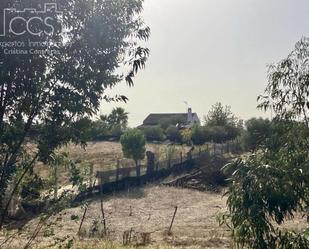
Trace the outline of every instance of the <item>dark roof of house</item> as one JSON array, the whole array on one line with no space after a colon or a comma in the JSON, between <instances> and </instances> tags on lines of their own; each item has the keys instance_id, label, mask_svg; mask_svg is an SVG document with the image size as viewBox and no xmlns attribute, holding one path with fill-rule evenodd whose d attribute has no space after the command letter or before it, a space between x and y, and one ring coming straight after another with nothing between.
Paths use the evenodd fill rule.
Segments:
<instances>
[{"instance_id":1,"label":"dark roof of house","mask_svg":"<svg viewBox=\"0 0 309 249\"><path fill-rule=\"evenodd\" d=\"M187 121L187 113L164 113L160 114L151 114L144 120L143 125L156 125L173 120L174 121L176 121L180 123L186 123Z\"/></svg>"}]
</instances>

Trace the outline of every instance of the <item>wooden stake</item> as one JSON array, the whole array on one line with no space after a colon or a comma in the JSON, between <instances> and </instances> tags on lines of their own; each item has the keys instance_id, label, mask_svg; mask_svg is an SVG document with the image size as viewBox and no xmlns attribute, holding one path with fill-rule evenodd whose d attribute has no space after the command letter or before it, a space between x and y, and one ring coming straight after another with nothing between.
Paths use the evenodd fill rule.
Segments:
<instances>
[{"instance_id":1,"label":"wooden stake","mask_svg":"<svg viewBox=\"0 0 309 249\"><path fill-rule=\"evenodd\" d=\"M104 235L106 236L107 235L106 228L106 224L105 215L103 201L103 197L101 197L101 209L103 221L104 231Z\"/></svg>"},{"instance_id":2,"label":"wooden stake","mask_svg":"<svg viewBox=\"0 0 309 249\"><path fill-rule=\"evenodd\" d=\"M171 224L169 228L168 234L170 235L171 233L172 228L174 221L178 208L178 206L176 206L175 209Z\"/></svg>"},{"instance_id":3,"label":"wooden stake","mask_svg":"<svg viewBox=\"0 0 309 249\"><path fill-rule=\"evenodd\" d=\"M80 238L80 232L84 221L88 208L88 204L85 208L83 216L79 227L78 235Z\"/></svg>"}]
</instances>

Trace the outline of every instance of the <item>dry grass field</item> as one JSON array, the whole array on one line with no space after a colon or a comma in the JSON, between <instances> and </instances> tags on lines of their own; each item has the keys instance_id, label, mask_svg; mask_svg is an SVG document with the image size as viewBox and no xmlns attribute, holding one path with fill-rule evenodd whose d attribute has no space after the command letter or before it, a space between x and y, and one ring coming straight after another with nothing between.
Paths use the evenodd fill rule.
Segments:
<instances>
[{"instance_id":1,"label":"dry grass field","mask_svg":"<svg viewBox=\"0 0 309 249\"><path fill-rule=\"evenodd\" d=\"M121 144L117 142L90 142L86 148L84 149L79 146L75 146L71 145L63 149L64 151L68 151L71 157L76 161L93 164L96 170L104 170L115 169L118 160L120 161L120 165L130 165L134 166L134 162L129 159L124 159L122 151ZM166 149L168 145L160 144L147 144L146 149L155 153L158 160L166 160ZM179 154L182 150L184 154L188 149L184 146L175 146L177 153L175 156L179 157ZM145 158L142 162L143 163L147 162Z\"/></svg>"},{"instance_id":2,"label":"dry grass field","mask_svg":"<svg viewBox=\"0 0 309 249\"><path fill-rule=\"evenodd\" d=\"M69 145L61 149L61 151L67 152L70 158L76 162L82 170L87 166L92 165L95 173L97 171L106 171L115 169L119 159L120 167L127 167L134 166L133 160L125 159L122 152L121 144L117 142L89 142L86 148L82 148L81 146ZM147 144L146 149L155 153L157 160L166 160L166 150L168 145L162 144ZM48 178L50 173L49 167L43 164L39 164L35 167L35 171L44 178ZM59 182L63 185L68 184L68 175L66 171L62 168L59 173ZM185 155L189 148L185 146L175 146L176 151L175 153L175 157L180 157L181 151ZM146 160L145 158L142 162L142 164L145 164Z\"/></svg>"},{"instance_id":3,"label":"dry grass field","mask_svg":"<svg viewBox=\"0 0 309 249\"><path fill-rule=\"evenodd\" d=\"M139 248L158 249L183 248L192 249L223 249L232 248L232 244L229 229L224 226L220 227L217 220L217 215L226 210L226 198L220 192L201 192L194 190L171 187L167 187L158 182L157 184L144 187L131 189L127 191L104 197L103 201L106 219L107 235L103 236L103 226L100 199L94 199L89 202L89 208L86 214L84 223L79 237L77 235L84 210L82 205L74 208L67 209L49 218L32 244L32 248L50 248L109 249L129 249L144 242L142 236L148 233L149 239L144 247ZM70 152L70 157L81 164L90 163L94 165L94 170L101 170L112 169L117 161L122 158L120 143L106 142L89 144L85 150L75 146L68 146L62 150ZM0 249L23 248L39 224L40 216L27 222L21 230L12 230L0 235ZM300 230L304 229L306 225L301 217L297 217L284 225L286 229ZM160 160L164 160L165 145L147 145L147 149L152 151L161 156ZM123 234L130 232L131 243L129 247L122 246ZM176 205L178 209L171 234L167 233ZM48 175L47 167L39 164L36 169L43 175ZM67 180L65 173L61 174L63 185ZM187 148L177 147L178 152L187 150ZM13 234L14 236L2 245L3 241ZM164 182L172 181L171 177ZM123 162L130 163L123 159Z\"/></svg>"},{"instance_id":4,"label":"dry grass field","mask_svg":"<svg viewBox=\"0 0 309 249\"><path fill-rule=\"evenodd\" d=\"M139 242L139 233L150 233L150 245L155 246L163 245L169 248L215 248L219 249L230 248L230 240L228 230L224 227L219 227L216 217L218 213L225 210L225 200L221 194L208 192L200 192L186 189L172 188L160 186L149 186L144 188L132 189L124 193L120 193L104 198L104 204L108 234L107 239L121 244L124 232L132 229L132 235L136 240L131 242L134 244ZM68 209L49 219L45 228L41 231L34 244L37 248L41 247L52 246L55 241L67 241L67 238L74 238L74 240L79 240L77 234L80 223L80 219L83 215L83 209L79 207ZM101 221L102 217L101 212L101 204L100 200L95 200L91 202L82 230L82 235L89 237L93 222L96 220ZM14 239L10 244L11 248L15 248L26 242L26 238L30 236L37 225L39 219L35 219L27 223L18 239ZM178 210L172 230L172 234L168 236L167 232L174 212L175 206L178 206ZM98 247L85 247L88 248L100 248ZM79 217L73 220L72 217ZM99 227L102 228L101 222ZM96 242L96 246L100 245Z\"/></svg>"},{"instance_id":5,"label":"dry grass field","mask_svg":"<svg viewBox=\"0 0 309 249\"><path fill-rule=\"evenodd\" d=\"M232 244L229 230L224 226L220 227L217 220L217 215L226 210L226 199L221 193L205 192L199 192L193 190L151 185L144 188L131 189L126 192L118 193L104 198L104 207L106 218L107 236L102 238L92 235L94 221L98 221L98 233L102 234L101 200L92 200L85 218L84 224L81 230L81 239L77 235L84 210L81 206L65 210L49 219L32 244L32 248L64 248L72 242L73 248L88 249L128 249L141 242L141 233L150 233L150 240L144 248L155 249L183 248L190 249L223 249L232 248ZM0 249L22 248L37 226L39 217L28 222L17 237L11 240ZM306 225L300 216L284 225L286 229L303 230ZM123 235L126 231L132 231L132 245L128 247L122 247ZM167 233L176 205L178 209L171 234Z\"/></svg>"}]
</instances>

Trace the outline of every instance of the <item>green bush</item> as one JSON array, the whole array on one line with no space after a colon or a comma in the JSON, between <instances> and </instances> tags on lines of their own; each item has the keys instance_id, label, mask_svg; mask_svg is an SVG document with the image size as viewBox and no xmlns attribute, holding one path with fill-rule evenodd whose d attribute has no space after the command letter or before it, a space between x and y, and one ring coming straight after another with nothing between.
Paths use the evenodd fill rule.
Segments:
<instances>
[{"instance_id":1,"label":"green bush","mask_svg":"<svg viewBox=\"0 0 309 249\"><path fill-rule=\"evenodd\" d=\"M269 138L272 129L271 124L271 122L267 119L258 118L253 118L249 120L245 123L246 129L242 136L242 144L245 150L255 150L265 142L267 138Z\"/></svg>"},{"instance_id":2,"label":"green bush","mask_svg":"<svg viewBox=\"0 0 309 249\"><path fill-rule=\"evenodd\" d=\"M176 126L170 125L172 126L169 126L166 130L166 135L169 140L173 142L180 143L181 141L181 134L179 130Z\"/></svg>"},{"instance_id":3,"label":"green bush","mask_svg":"<svg viewBox=\"0 0 309 249\"><path fill-rule=\"evenodd\" d=\"M209 141L209 135L208 131L205 127L199 126L198 127L197 125L193 127L192 130L191 138L194 145L202 145Z\"/></svg>"},{"instance_id":4,"label":"green bush","mask_svg":"<svg viewBox=\"0 0 309 249\"><path fill-rule=\"evenodd\" d=\"M165 137L163 129L159 126L155 126L151 127L146 127L142 129L143 132L147 141L164 141L166 137Z\"/></svg>"},{"instance_id":5,"label":"green bush","mask_svg":"<svg viewBox=\"0 0 309 249\"><path fill-rule=\"evenodd\" d=\"M114 108L110 114L108 115L101 115L99 119L95 121L90 121L90 124L88 125L87 136L88 134L88 139L94 141L105 141L110 139L119 140L121 136L127 128L128 120L128 113L122 108L117 107L119 108Z\"/></svg>"}]
</instances>

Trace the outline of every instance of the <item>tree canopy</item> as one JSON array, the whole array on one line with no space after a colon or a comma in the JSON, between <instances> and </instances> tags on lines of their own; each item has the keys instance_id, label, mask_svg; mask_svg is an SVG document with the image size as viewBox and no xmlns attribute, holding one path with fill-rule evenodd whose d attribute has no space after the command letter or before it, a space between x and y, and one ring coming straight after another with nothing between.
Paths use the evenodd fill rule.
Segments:
<instances>
[{"instance_id":1,"label":"tree canopy","mask_svg":"<svg viewBox=\"0 0 309 249\"><path fill-rule=\"evenodd\" d=\"M12 55L5 52L5 47L0 47L1 60L0 81L0 190L2 198L9 183L19 169L24 172L19 175L23 176L32 166L37 159L45 161L54 149L70 141L77 143L84 143L82 134L88 119L98 111L101 101L127 101L126 96L107 96L106 91L124 80L132 87L134 77L139 69L144 67L150 50L140 45L149 38L150 31L141 18L143 0L123 0L119 1L103 0L96 1L88 0L56 0L58 7L63 13L63 17L58 17L56 12L47 13L60 21L63 28L47 34L43 33L39 36L31 35L28 31L20 37L10 33L0 37L0 43L15 42L23 42L28 46L29 41L41 44L40 50L45 51L57 51L53 53L40 53L17 54ZM41 128L32 142L38 150L30 154L31 159L25 166L22 159L24 154L29 152L24 149L25 142L35 123ZM47 1L39 1L26 0L19 3L19 9L30 8L41 10ZM17 1L5 0L0 3L0 9L11 7ZM39 23L33 23L32 30L41 28ZM3 26L3 16L0 16L0 26Z\"/></svg>"},{"instance_id":2,"label":"tree canopy","mask_svg":"<svg viewBox=\"0 0 309 249\"><path fill-rule=\"evenodd\" d=\"M289 55L289 56L278 63L274 64L269 67L268 84L264 95L259 96L258 100L260 101L259 108L266 110L270 109L274 111L278 117L286 119L302 120L309 128L309 69L309 38L304 37L300 41L296 43L295 48Z\"/></svg>"},{"instance_id":3,"label":"tree canopy","mask_svg":"<svg viewBox=\"0 0 309 249\"><path fill-rule=\"evenodd\" d=\"M243 128L242 120L238 119L232 112L230 106L223 106L222 103L218 102L211 107L211 109L205 119L206 132L205 137L209 137L212 141L220 143L235 139L240 133Z\"/></svg>"},{"instance_id":4,"label":"tree canopy","mask_svg":"<svg viewBox=\"0 0 309 249\"><path fill-rule=\"evenodd\" d=\"M238 120L232 112L230 106L223 106L221 102L218 102L211 107L211 109L205 118L205 121L206 125L211 126L236 126L238 121Z\"/></svg>"},{"instance_id":5,"label":"tree canopy","mask_svg":"<svg viewBox=\"0 0 309 249\"><path fill-rule=\"evenodd\" d=\"M272 129L272 123L270 120L261 118L253 118L248 120L247 120L245 124L246 130L243 135L244 145L246 149L253 151L259 148L262 144L266 142L266 139L269 139Z\"/></svg>"}]
</instances>

